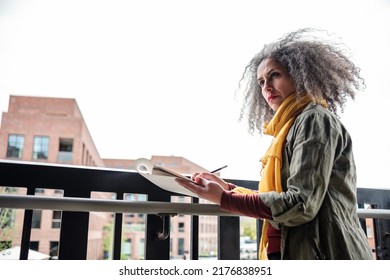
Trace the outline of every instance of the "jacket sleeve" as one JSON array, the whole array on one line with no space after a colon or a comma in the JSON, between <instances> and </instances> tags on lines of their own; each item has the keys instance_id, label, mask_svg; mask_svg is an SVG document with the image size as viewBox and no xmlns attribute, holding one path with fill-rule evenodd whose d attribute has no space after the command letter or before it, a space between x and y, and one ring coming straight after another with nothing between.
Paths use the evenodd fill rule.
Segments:
<instances>
[{"instance_id":1,"label":"jacket sleeve","mask_svg":"<svg viewBox=\"0 0 390 280\"><path fill-rule=\"evenodd\" d=\"M287 171L282 172L286 178L282 178L285 191L281 193L272 192L268 193L261 193L260 196L266 206L271 209L273 220L280 225L293 226L298 226L312 220L317 214L321 206L327 191L332 171L336 148L341 136L337 121L331 115L319 112L314 109L303 113L297 118L287 137L287 141L285 149L287 156L285 156L283 164L287 166Z\"/></svg>"},{"instance_id":2,"label":"jacket sleeve","mask_svg":"<svg viewBox=\"0 0 390 280\"><path fill-rule=\"evenodd\" d=\"M252 193L235 192L231 191L227 191L222 194L220 207L223 209L238 214L255 218L268 219L272 219L271 211L262 201L257 193L252 192Z\"/></svg>"}]
</instances>

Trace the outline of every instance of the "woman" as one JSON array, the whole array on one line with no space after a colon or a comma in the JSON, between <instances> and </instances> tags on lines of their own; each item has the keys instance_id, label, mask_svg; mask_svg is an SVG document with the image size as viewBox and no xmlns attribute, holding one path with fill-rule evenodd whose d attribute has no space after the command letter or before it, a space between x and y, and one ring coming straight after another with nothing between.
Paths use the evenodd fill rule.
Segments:
<instances>
[{"instance_id":1,"label":"woman","mask_svg":"<svg viewBox=\"0 0 390 280\"><path fill-rule=\"evenodd\" d=\"M373 259L367 239L359 223L356 208L356 173L350 136L337 116L337 110L343 108L347 98L353 98L364 82L360 76L359 70L342 51L335 46L320 41L313 37L305 37L309 30L305 29L288 34L283 38L271 44L265 45L261 52L254 56L245 70L243 80L248 82L245 88L245 103L242 112L249 106L248 117L250 132L257 130L274 137L271 145L262 159L262 177L259 183L259 193L226 182L214 174L206 173L194 173L192 178L198 185L178 180L180 184L192 191L201 197L218 204L224 209L232 212L264 220L259 252L260 259Z\"/></svg>"}]
</instances>

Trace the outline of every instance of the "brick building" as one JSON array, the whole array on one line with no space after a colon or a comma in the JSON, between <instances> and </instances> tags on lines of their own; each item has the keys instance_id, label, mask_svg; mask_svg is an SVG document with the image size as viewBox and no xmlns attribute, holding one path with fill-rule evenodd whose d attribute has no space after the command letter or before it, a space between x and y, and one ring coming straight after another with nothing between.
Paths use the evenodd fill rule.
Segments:
<instances>
[{"instance_id":1,"label":"brick building","mask_svg":"<svg viewBox=\"0 0 390 280\"><path fill-rule=\"evenodd\" d=\"M0 137L0 154L1 158L6 158L29 161L39 161L51 163L59 163L89 166L104 166L96 147L85 123L80 110L75 99L10 96L8 112L3 112L2 119Z\"/></svg>"},{"instance_id":2,"label":"brick building","mask_svg":"<svg viewBox=\"0 0 390 280\"><path fill-rule=\"evenodd\" d=\"M10 96L8 112L3 112L0 131L0 159L30 161L88 166L106 167L124 169L134 169L134 160L106 159L101 158L75 99L19 96ZM61 220L61 211L43 210L34 210L30 248L49 255L55 260L57 254ZM87 259L99 259L110 258L109 243L113 219L111 213L91 212L90 217L88 248ZM122 249L122 258L137 259L143 259L145 219L144 215L128 213L124 215L124 237ZM171 253L173 257L183 257L189 250L189 230L190 216L178 216L172 218L171 243ZM164 156L153 156L151 159L154 163L168 167L180 173L189 174L206 169L182 157ZM208 251L216 251L217 242L215 217L201 217L200 222L201 227L200 240L201 247ZM0 242L9 242L11 238L12 246L20 245L24 210L9 210L11 214L13 227L12 237L3 230L0 234ZM36 195L63 196L62 190L47 189L43 187L36 190ZM147 200L143 195L135 194L127 194L124 199L129 200ZM102 193L92 193L90 197L112 199L112 194ZM173 201L186 202L189 198L177 196L172 198ZM20 193L26 193L25 189L21 188L13 191ZM0 188L0 192L6 188Z\"/></svg>"}]
</instances>

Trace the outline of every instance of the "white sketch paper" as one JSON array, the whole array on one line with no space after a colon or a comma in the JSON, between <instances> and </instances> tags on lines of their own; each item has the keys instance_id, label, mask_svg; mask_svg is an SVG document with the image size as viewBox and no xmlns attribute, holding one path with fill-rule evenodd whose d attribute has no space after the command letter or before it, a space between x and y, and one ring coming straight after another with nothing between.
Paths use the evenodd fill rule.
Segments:
<instances>
[{"instance_id":1,"label":"white sketch paper","mask_svg":"<svg viewBox=\"0 0 390 280\"><path fill-rule=\"evenodd\" d=\"M135 164L137 172L151 182L164 190L172 192L189 196L197 197L196 195L179 184L174 180L178 177L189 180L186 176L173 172L176 176L166 173L161 172L159 171L153 170L155 166L149 159L141 158L136 160ZM162 167L156 166L160 169Z\"/></svg>"}]
</instances>

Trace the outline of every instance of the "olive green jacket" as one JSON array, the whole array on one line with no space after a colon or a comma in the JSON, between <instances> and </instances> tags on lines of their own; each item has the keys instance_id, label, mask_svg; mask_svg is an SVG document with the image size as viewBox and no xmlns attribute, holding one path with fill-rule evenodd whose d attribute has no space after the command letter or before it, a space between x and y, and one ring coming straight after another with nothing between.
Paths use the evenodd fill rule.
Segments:
<instances>
[{"instance_id":1,"label":"olive green jacket","mask_svg":"<svg viewBox=\"0 0 390 280\"><path fill-rule=\"evenodd\" d=\"M350 136L338 118L328 110L314 103L309 105L296 119L287 136L283 157L282 178L284 192L280 193L273 192L260 194L262 201L271 209L273 217L272 225L281 229L282 238L281 243L282 259L372 259L372 254L365 234L361 227L357 215L356 182L356 173Z\"/></svg>"}]
</instances>

